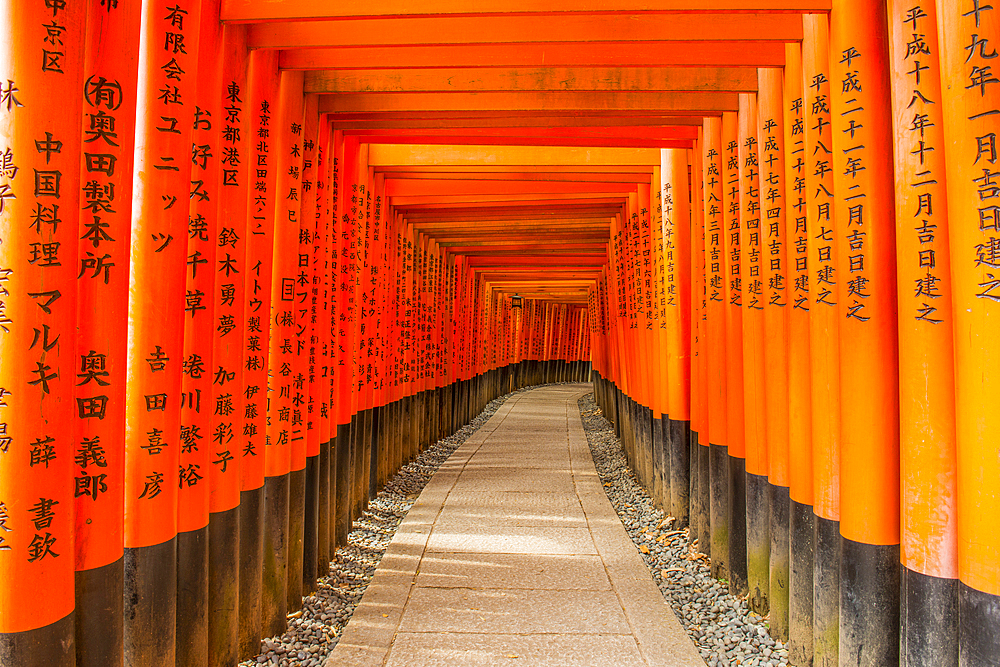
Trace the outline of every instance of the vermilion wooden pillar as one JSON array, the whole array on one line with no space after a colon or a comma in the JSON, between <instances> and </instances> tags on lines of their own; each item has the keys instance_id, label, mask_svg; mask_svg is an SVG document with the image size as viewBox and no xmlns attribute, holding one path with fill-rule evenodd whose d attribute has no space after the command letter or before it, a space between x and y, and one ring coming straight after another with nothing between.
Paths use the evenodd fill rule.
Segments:
<instances>
[{"instance_id":1,"label":"vermilion wooden pillar","mask_svg":"<svg viewBox=\"0 0 1000 667\"><path fill-rule=\"evenodd\" d=\"M669 450L670 512L676 519L675 530L688 526L690 513L690 456L692 423L691 392L692 370L691 341L693 322L691 271L696 258L692 252L692 215L698 204L692 207L688 173L689 152L682 149L664 149L661 153L663 264L663 295L661 299L662 320L666 333L668 430L669 437L663 438Z\"/></svg>"},{"instance_id":2,"label":"vermilion wooden pillar","mask_svg":"<svg viewBox=\"0 0 1000 667\"><path fill-rule=\"evenodd\" d=\"M116 160L112 174L90 170L96 166L83 155L81 218L79 238L81 265L94 266L78 279L77 364L74 401L86 403L107 400L102 418L75 411L74 479L76 555L76 665L115 666L123 665L123 569L125 396L126 360L128 305L128 259L130 243L132 176L140 19L139 6L122 7L114 11L94 0L87 7L88 24L84 76L95 84L90 89L107 88L108 97L84 96L83 127L84 153L109 155Z\"/></svg>"},{"instance_id":3,"label":"vermilion wooden pillar","mask_svg":"<svg viewBox=\"0 0 1000 667\"><path fill-rule=\"evenodd\" d=\"M240 530L240 586L239 601L240 659L246 659L259 653L259 640L264 634L262 611L262 572L264 556L264 490L267 416L269 331L277 167L272 154L274 139L271 134L274 127L278 100L277 53L269 50L256 50L250 54L248 68L248 87L249 145L247 200L246 255L244 279L244 328L243 350L245 404L241 466Z\"/></svg>"},{"instance_id":4,"label":"vermilion wooden pillar","mask_svg":"<svg viewBox=\"0 0 1000 667\"><path fill-rule=\"evenodd\" d=\"M842 549L840 627L841 654L862 665L896 664L899 656L899 421L894 181L886 6L852 0L840 0L831 14L832 168L835 186L835 235L837 239L838 294L841 346L841 521Z\"/></svg>"},{"instance_id":5,"label":"vermilion wooden pillar","mask_svg":"<svg viewBox=\"0 0 1000 667\"><path fill-rule=\"evenodd\" d=\"M835 221L832 135L830 109L831 88L828 21L826 15L805 15L804 20L803 57L803 116L805 136L805 216L808 258L813 464L816 521L815 532L813 640L814 664L818 667L833 667L839 663L838 653L840 550L839 522L840 518L840 350L838 298L838 285L842 277L838 272Z\"/></svg>"},{"instance_id":6,"label":"vermilion wooden pillar","mask_svg":"<svg viewBox=\"0 0 1000 667\"><path fill-rule=\"evenodd\" d=\"M0 51L0 141L6 157L0 179L0 386L0 606L0 663L15 665L74 665L74 429L78 414L73 394L81 364L75 341L78 236L76 221L80 210L80 116L84 98L84 52L87 3L80 0L51 8L42 3L7 0L0 4L0 14L7 33ZM93 159L92 166L113 174L115 154ZM120 402L124 393L120 376L116 386L92 404L105 406L112 392ZM114 558L116 540L112 533L109 546ZM116 102L122 102L122 91L115 89ZM106 152L88 147L94 156Z\"/></svg>"},{"instance_id":7,"label":"vermilion wooden pillar","mask_svg":"<svg viewBox=\"0 0 1000 667\"><path fill-rule=\"evenodd\" d=\"M701 551L710 555L708 483L708 469L710 428L708 340L708 309L709 267L707 249L707 213L706 148L703 128L699 128L699 139L692 153L692 195L694 230L692 237L693 258L692 267L694 289L693 300L697 305L698 339L692 342L692 347L697 353L698 361L692 375L692 392L695 397L694 403L697 407L698 434L692 436L691 460L691 523Z\"/></svg>"},{"instance_id":8,"label":"vermilion wooden pillar","mask_svg":"<svg viewBox=\"0 0 1000 667\"><path fill-rule=\"evenodd\" d=\"M938 109L942 112L948 197L948 234L954 315L957 490L957 547L960 607L959 664L963 667L977 667L995 662L1000 649L1000 570L997 566L1000 538L993 518L1000 513L1000 503L994 482L1000 475L994 436L1000 426L995 400L1000 391L1000 359L997 355L996 333L1000 307L1000 217L996 146L997 120L1000 109L1000 84L993 54L1000 39L1000 6L985 1L936 1L942 87Z\"/></svg>"},{"instance_id":9,"label":"vermilion wooden pillar","mask_svg":"<svg viewBox=\"0 0 1000 667\"><path fill-rule=\"evenodd\" d=\"M726 323L726 410L729 437L728 450L729 480L728 486L729 524L729 591L735 595L745 595L747 586L746 431L744 421L743 379L743 309L746 293L747 269L740 260L740 250L743 240L741 230L743 214L740 208L741 175L743 171L739 149L739 117L737 113L723 112L722 117L722 170L723 180L722 203L725 221Z\"/></svg>"},{"instance_id":10,"label":"vermilion wooden pillar","mask_svg":"<svg viewBox=\"0 0 1000 667\"><path fill-rule=\"evenodd\" d=\"M764 167L760 164L757 128L757 100L754 94L740 94L738 126L738 168L740 180L739 203L741 222L740 265L742 280L742 323L741 340L743 364L743 376L740 380L744 396L744 430L746 450L745 512L749 602L761 610L769 609L770 512L766 431L768 427L765 414L764 309L766 303L764 266L766 254L766 228L761 211L761 174Z\"/></svg>"},{"instance_id":11,"label":"vermilion wooden pillar","mask_svg":"<svg viewBox=\"0 0 1000 667\"><path fill-rule=\"evenodd\" d=\"M891 1L888 6L895 159L896 260L899 340L901 564L900 601L900 664L909 667L922 664L958 664L958 569L957 546L954 350L944 142L944 111L941 104L940 56L935 6L925 2L916 8Z\"/></svg>"},{"instance_id":12,"label":"vermilion wooden pillar","mask_svg":"<svg viewBox=\"0 0 1000 667\"><path fill-rule=\"evenodd\" d=\"M724 268L726 372L727 468L726 496L728 532L728 579L731 594L744 595L747 587L746 562L746 439L744 417L744 375L742 341L743 333L743 311L746 275L740 260L742 212L740 208L741 168L739 150L738 113L724 111L722 119L723 228Z\"/></svg>"},{"instance_id":13,"label":"vermilion wooden pillar","mask_svg":"<svg viewBox=\"0 0 1000 667\"><path fill-rule=\"evenodd\" d=\"M770 515L769 580L771 619L770 630L775 638L787 643L789 638L789 487L788 474L789 420L789 356L788 352L790 299L787 232L788 198L786 194L784 101L781 70L774 68L758 68L758 97L757 132L760 169L761 261L763 312L763 406L766 422L765 434Z\"/></svg>"},{"instance_id":14,"label":"vermilion wooden pillar","mask_svg":"<svg viewBox=\"0 0 1000 667\"><path fill-rule=\"evenodd\" d=\"M304 126L304 100L298 78L294 77L287 84L290 88L288 94L294 102L284 123L279 119L279 137L276 146L279 168L276 219L275 274L272 278L272 304L276 304L276 289L280 277L280 306L275 305L272 312L282 316L272 318L272 351L274 346L275 327L286 324L289 314L291 325L283 329L282 342L289 341L290 352L284 355L292 370L287 376L289 420L281 425L289 428L288 471L289 488L288 533L288 554L286 596L289 613L299 610L302 604L304 534L305 530L305 513L308 382L307 372L308 316L304 303L308 295L307 289L310 254L302 252L301 234L303 197L302 186ZM274 409L274 394L281 392L275 387L281 385L280 376L275 376L272 365L272 413ZM279 94L284 95L284 72L279 80ZM284 253L279 252L278 243L283 245Z\"/></svg>"},{"instance_id":15,"label":"vermilion wooden pillar","mask_svg":"<svg viewBox=\"0 0 1000 667\"><path fill-rule=\"evenodd\" d=\"M288 603L288 573L294 536L290 533L289 520L294 509L290 503L290 472L292 460L293 435L301 435L302 424L292 424L292 400L298 366L294 309L299 219L298 180L302 152L294 156L293 145L301 134L302 104L301 72L282 71L279 75L277 102L270 133L272 140L270 158L276 172L274 199L273 263L270 290L271 297L268 384L267 426L264 453L264 555L262 602L262 614L266 636L284 633Z\"/></svg>"},{"instance_id":16,"label":"vermilion wooden pillar","mask_svg":"<svg viewBox=\"0 0 1000 667\"><path fill-rule=\"evenodd\" d=\"M707 403L709 444L708 457L702 468L702 480L708 495L710 550L705 552L712 558L712 574L717 577L728 571L729 562L728 545L728 456L725 449L728 439L727 385L726 302L728 277L725 272L728 233L723 199L725 186L722 124L720 118L706 118L703 123L704 138L703 151L705 230L707 344L706 353L708 399Z\"/></svg>"},{"instance_id":17,"label":"vermilion wooden pillar","mask_svg":"<svg viewBox=\"0 0 1000 667\"><path fill-rule=\"evenodd\" d=\"M305 95L301 149L302 157L301 182L299 193L301 205L299 229L296 284L296 318L298 341L306 361L303 367L304 389L300 407L305 424L304 442L305 474L302 574L302 594L307 595L315 591L317 584L317 555L319 543L320 505L320 461L319 386L317 334L318 316L318 246L319 202L317 184L319 180L317 158L320 119L317 109L318 97L314 94Z\"/></svg>"},{"instance_id":18,"label":"vermilion wooden pillar","mask_svg":"<svg viewBox=\"0 0 1000 667\"><path fill-rule=\"evenodd\" d=\"M317 169L314 187L317 193L316 230L313 242L313 280L311 304L311 314L314 319L311 349L315 359L316 392L313 415L318 433L319 453L319 494L317 550L316 558L317 576L326 576L332 556L332 519L334 515L335 490L331 454L335 432L332 428L331 363L332 296L330 287L332 251L333 247L331 201L332 193L333 131L326 116L320 116L315 160Z\"/></svg>"},{"instance_id":19,"label":"vermilion wooden pillar","mask_svg":"<svg viewBox=\"0 0 1000 667\"><path fill-rule=\"evenodd\" d=\"M788 394L789 514L789 657L792 664L807 664L812 661L813 651L814 546L815 516L813 509L813 452L812 448L808 238L809 212L806 206L806 182L807 156L805 146L805 123L801 45L787 44L785 50L785 66L783 74L782 114L784 119L784 151L786 171L785 185L788 282L786 286L788 317Z\"/></svg>"},{"instance_id":20,"label":"vermilion wooden pillar","mask_svg":"<svg viewBox=\"0 0 1000 667\"><path fill-rule=\"evenodd\" d=\"M209 494L211 460L209 442L213 415L235 409L225 398L211 404L213 376L213 332L215 328L215 301L214 297L221 169L222 64L223 50L219 0L202 0L196 84L194 88L191 160L191 191L188 209L183 329L182 372L178 469L179 473L177 518L178 524L177 549L177 662L195 667L208 664Z\"/></svg>"},{"instance_id":21,"label":"vermilion wooden pillar","mask_svg":"<svg viewBox=\"0 0 1000 667\"><path fill-rule=\"evenodd\" d=\"M251 118L247 71L249 55L246 43L246 26L229 24L223 28L222 78L220 87L213 92L219 99L220 116L213 121L220 125L219 153L218 224L215 238L216 256L213 291L210 296L214 302L210 406L214 406L208 431L203 440L209 452L209 575L208 664L213 667L223 667L239 661L240 522L241 468L246 453L243 436L246 410L243 349L246 325L244 317L247 237L249 231L247 194L250 187L249 153Z\"/></svg>"},{"instance_id":22,"label":"vermilion wooden pillar","mask_svg":"<svg viewBox=\"0 0 1000 667\"><path fill-rule=\"evenodd\" d=\"M652 201L651 206L652 217L650 234L653 270L650 288L650 312L653 319L652 340L657 351L653 367L653 380L658 389L658 403L653 408L653 445L656 471L654 479L654 496L667 513L671 513L670 450L670 429L668 396L670 380L668 367L667 336L665 313L666 290L664 229L663 216L664 181L662 175L662 166L666 156L661 149L661 164L654 166L651 182Z\"/></svg>"},{"instance_id":23,"label":"vermilion wooden pillar","mask_svg":"<svg viewBox=\"0 0 1000 667\"><path fill-rule=\"evenodd\" d=\"M125 555L125 664L172 665L175 661L178 499L183 358L183 336L186 300L188 206L192 189L192 129L195 115L200 27L200 2L150 1L143 8L137 111L130 274L128 396L126 412Z\"/></svg>"}]
</instances>

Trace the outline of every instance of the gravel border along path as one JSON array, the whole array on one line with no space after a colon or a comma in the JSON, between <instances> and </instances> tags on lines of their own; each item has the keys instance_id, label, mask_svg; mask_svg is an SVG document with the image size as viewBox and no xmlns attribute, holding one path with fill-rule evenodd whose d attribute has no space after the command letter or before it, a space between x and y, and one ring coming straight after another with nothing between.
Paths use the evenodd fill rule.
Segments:
<instances>
[{"instance_id":1,"label":"gravel border along path","mask_svg":"<svg viewBox=\"0 0 1000 667\"><path fill-rule=\"evenodd\" d=\"M320 667L336 645L369 584L396 530L427 482L452 453L483 425L510 396L534 388L527 387L493 400L480 414L454 434L431 445L413 461L402 467L369 505L360 518L355 521L346 546L338 548L330 565L329 574L319 580L317 592L303 598L302 610L289 615L287 629L284 635L262 639L260 655L240 663L240 667L257 667L261 665L275 665L283 667Z\"/></svg>"},{"instance_id":2,"label":"gravel border along path","mask_svg":"<svg viewBox=\"0 0 1000 667\"><path fill-rule=\"evenodd\" d=\"M627 464L624 452L611 424L604 418L591 393L581 398L579 404L585 431L597 471L610 501L651 572L664 597L710 667L750 666L765 667L785 667L788 663L788 652L784 645L769 637L766 620L749 610L745 601L729 594L727 586L711 577L707 557L697 552L689 542L689 530L672 530L673 519L656 507Z\"/></svg>"}]
</instances>

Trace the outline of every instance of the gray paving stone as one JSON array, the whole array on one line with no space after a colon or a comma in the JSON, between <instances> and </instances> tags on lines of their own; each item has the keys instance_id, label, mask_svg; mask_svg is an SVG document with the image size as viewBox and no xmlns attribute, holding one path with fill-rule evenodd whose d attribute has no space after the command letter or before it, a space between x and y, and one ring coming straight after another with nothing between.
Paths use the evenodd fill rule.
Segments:
<instances>
[{"instance_id":1,"label":"gray paving stone","mask_svg":"<svg viewBox=\"0 0 1000 667\"><path fill-rule=\"evenodd\" d=\"M599 556L536 554L480 554L427 552L415 580L418 587L475 588L479 589L498 588L552 590L610 590L611 586L603 562Z\"/></svg>"},{"instance_id":2,"label":"gray paving stone","mask_svg":"<svg viewBox=\"0 0 1000 667\"><path fill-rule=\"evenodd\" d=\"M414 667L518 665L536 667L621 666L704 667L704 663L657 589L639 555L607 499L593 465L576 402L591 389L586 385L553 385L514 396L440 468L403 521L355 615L326 665Z\"/></svg>"}]
</instances>

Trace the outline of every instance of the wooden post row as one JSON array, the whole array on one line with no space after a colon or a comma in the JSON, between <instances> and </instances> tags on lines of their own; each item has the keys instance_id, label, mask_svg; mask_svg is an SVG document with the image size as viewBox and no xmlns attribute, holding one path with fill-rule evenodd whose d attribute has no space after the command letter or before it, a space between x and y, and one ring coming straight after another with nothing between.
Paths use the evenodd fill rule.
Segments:
<instances>
[{"instance_id":1,"label":"wooden post row","mask_svg":"<svg viewBox=\"0 0 1000 667\"><path fill-rule=\"evenodd\" d=\"M740 94L738 111L704 118L692 150L668 148L614 215L605 264L585 307L526 297L518 310L470 257L453 254L392 206L384 174L369 164L369 145L332 127L296 70L279 71L276 51L248 49L246 28L219 22L220 0L107 4L81 0L42 6L7 0L0 7L12 30L0 57L0 220L0 580L18 583L0 587L0 661L4 664L229 664L257 653L261 636L280 634L375 493L403 463L474 415L493 397L523 385L589 377L639 479L712 560L712 571L771 621L772 636L788 642L792 664L992 664L1000 651L995 483L1000 467L988 436L996 430L996 304L1000 299L1000 243L997 238L995 10L984 2L888 3L836 0L830 13L804 16L802 42L786 44L784 68L760 68L757 92Z\"/></svg>"}]
</instances>

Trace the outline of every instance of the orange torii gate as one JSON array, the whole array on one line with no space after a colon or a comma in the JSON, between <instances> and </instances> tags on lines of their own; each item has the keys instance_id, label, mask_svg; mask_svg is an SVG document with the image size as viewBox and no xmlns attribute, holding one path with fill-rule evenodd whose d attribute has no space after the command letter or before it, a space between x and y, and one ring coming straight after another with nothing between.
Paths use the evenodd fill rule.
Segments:
<instances>
[{"instance_id":1,"label":"orange torii gate","mask_svg":"<svg viewBox=\"0 0 1000 667\"><path fill-rule=\"evenodd\" d=\"M480 12L457 0L340 5L312 0L159 0L142 5L114 0L1 0L7 33L0 57L0 661L12 665L229 665L256 654L261 636L279 634L374 493L423 448L471 419L491 398L530 383L590 379L640 481L712 559L713 572L764 615L796 665L995 665L1000 659L1000 538L997 534L996 322L1000 288L996 160L998 9L980 0L872 3L861 0L671 0L501 1Z\"/></svg>"}]
</instances>

